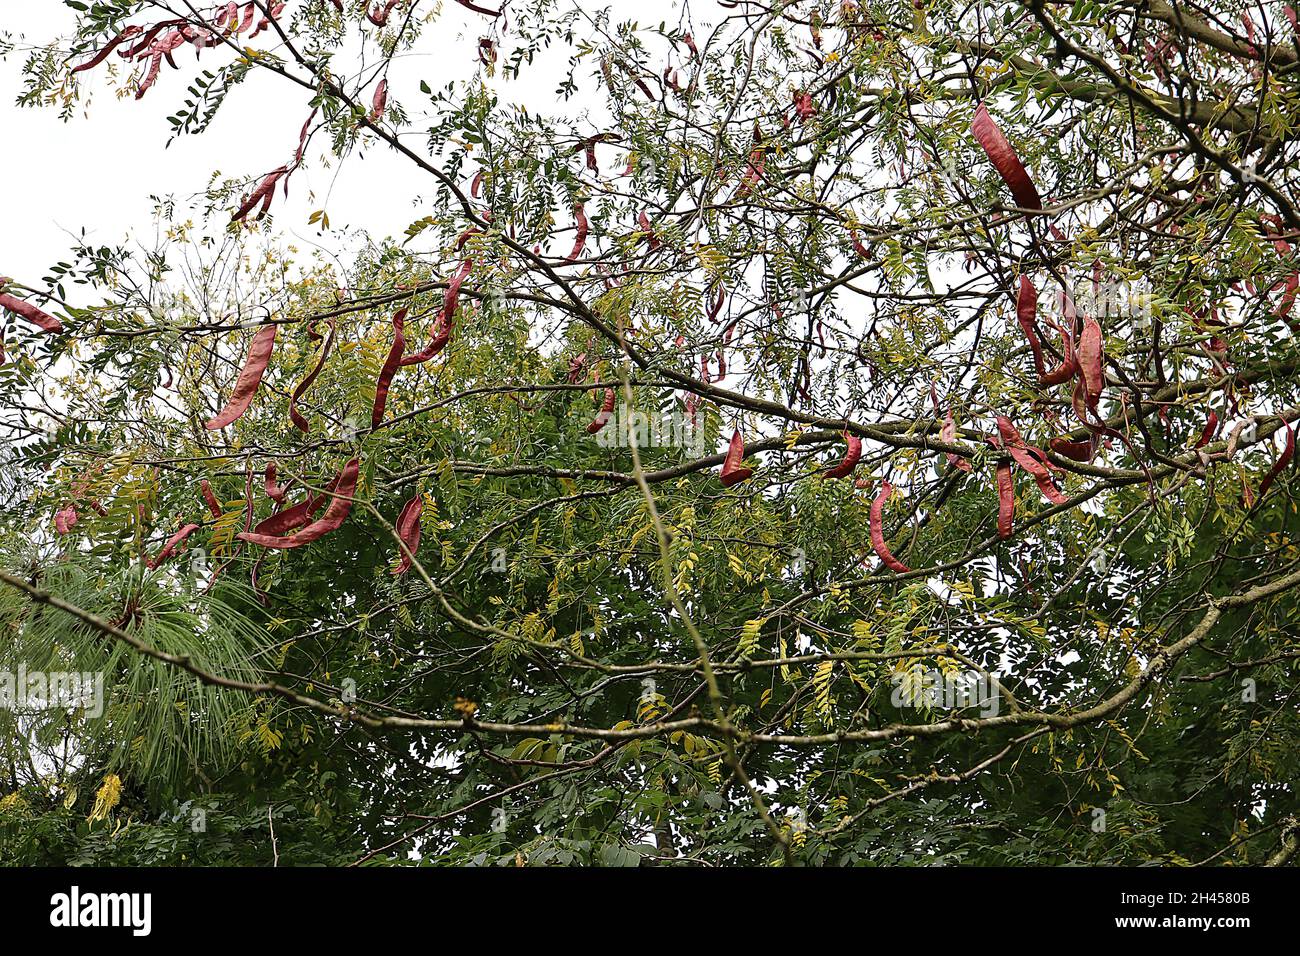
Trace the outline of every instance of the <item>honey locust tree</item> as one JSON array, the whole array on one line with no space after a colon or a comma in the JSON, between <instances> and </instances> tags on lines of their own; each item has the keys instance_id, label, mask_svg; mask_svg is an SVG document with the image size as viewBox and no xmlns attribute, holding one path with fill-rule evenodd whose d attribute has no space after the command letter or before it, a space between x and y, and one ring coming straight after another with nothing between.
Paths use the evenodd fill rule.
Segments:
<instances>
[{"instance_id":1,"label":"honey locust tree","mask_svg":"<svg viewBox=\"0 0 1300 956\"><path fill-rule=\"evenodd\" d=\"M72 0L76 32L8 56L27 76L22 105L76 114L107 94L170 100L176 112L148 151L179 137L238 138L271 89L297 98L276 142L247 141L244 173L159 202L157 241L75 247L47 276L13 276L4 290L4 665L105 674L104 713L46 706L4 712L0 858L8 862L209 862L834 864L1285 863L1296 848L1297 713L1296 324L1300 59L1292 10L1275 4L839 2L587 4L570 0L194 3ZM336 170L380 153L408 170L411 223L397 236L330 219L326 191ZM287 236L314 228L325 254Z\"/></svg>"}]
</instances>

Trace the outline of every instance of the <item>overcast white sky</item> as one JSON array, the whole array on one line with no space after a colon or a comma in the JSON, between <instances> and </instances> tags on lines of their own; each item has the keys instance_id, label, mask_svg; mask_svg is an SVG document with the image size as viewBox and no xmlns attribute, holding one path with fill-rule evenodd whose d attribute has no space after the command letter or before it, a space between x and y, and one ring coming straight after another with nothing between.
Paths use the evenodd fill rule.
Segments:
<instances>
[{"instance_id":1,"label":"overcast white sky","mask_svg":"<svg viewBox=\"0 0 1300 956\"><path fill-rule=\"evenodd\" d=\"M213 125L204 135L183 137L164 150L170 130L166 117L178 109L198 68L228 62L230 53L207 49L197 67L193 49L178 51L179 74L164 67L159 83L141 100L117 99L99 69L80 76L94 93L87 110L65 124L54 109L21 109L14 105L20 91L24 48L68 33L73 17L61 0L4 0L4 28L20 45L0 66L0 182L4 182L4 228L0 232L0 273L35 287L51 264L64 259L82 227L96 244L117 244L136 232L146 245L154 238L151 195L173 194L181 202L203 189L214 169L231 178L262 174L290 159L308 109L306 92L268 75L255 76L232 92ZM400 234L408 224L432 211L417 203L426 182L408 163L376 147L331 169L315 161L294 177L288 202L276 195L276 228L305 246L311 241L334 249L340 237L321 236L307 221L311 210L326 207L333 227L362 226L375 236ZM489 21L445 0L438 21L427 26L414 55L402 55L390 72L391 100L402 102L412 116L415 141L422 139L417 112L426 100L417 90L421 78L434 87L474 73L478 37L486 33ZM556 109L554 71L528 73L502 93L533 108ZM631 7L646 20L674 17L672 0L641 0Z\"/></svg>"}]
</instances>

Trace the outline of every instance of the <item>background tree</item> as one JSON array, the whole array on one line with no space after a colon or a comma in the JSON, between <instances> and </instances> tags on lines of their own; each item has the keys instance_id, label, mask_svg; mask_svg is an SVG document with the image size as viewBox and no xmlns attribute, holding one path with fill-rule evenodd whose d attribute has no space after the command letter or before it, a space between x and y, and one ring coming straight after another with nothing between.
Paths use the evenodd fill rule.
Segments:
<instances>
[{"instance_id":1,"label":"background tree","mask_svg":"<svg viewBox=\"0 0 1300 956\"><path fill-rule=\"evenodd\" d=\"M712 3L605 9L548 0L468 7L480 39L464 44L464 79L440 88L403 67L450 15L445 2L316 0L222 4L72 0L78 31L28 56L26 104L71 108L93 85L178 101L170 135L210 135L237 86L284 83L301 94L273 167L251 142L247 180L213 179L195 201L161 200L155 248L81 247L43 281L20 277L4 289L10 359L1 370L9 502L0 531L5 662L107 673L105 716L50 710L5 715L4 861L708 864L1286 862L1297 813L1296 512L1294 501L1296 153L1300 52L1290 7L1145 3ZM303 253L273 229L284 191L373 149L390 150L425 179L405 236L366 236L350 262ZM979 677L988 699L930 699L925 688ZM517 91L559 76L552 109L521 108Z\"/></svg>"}]
</instances>

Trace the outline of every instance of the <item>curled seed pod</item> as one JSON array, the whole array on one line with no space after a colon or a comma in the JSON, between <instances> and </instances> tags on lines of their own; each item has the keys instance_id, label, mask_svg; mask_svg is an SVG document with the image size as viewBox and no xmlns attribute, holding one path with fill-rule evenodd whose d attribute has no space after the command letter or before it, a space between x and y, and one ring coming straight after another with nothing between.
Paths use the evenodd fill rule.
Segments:
<instances>
[{"instance_id":1,"label":"curled seed pod","mask_svg":"<svg viewBox=\"0 0 1300 956\"><path fill-rule=\"evenodd\" d=\"M136 100L141 99L155 83L159 77L163 55L160 51L151 57L150 64L143 79L140 84L135 95Z\"/></svg>"},{"instance_id":2,"label":"curled seed pod","mask_svg":"<svg viewBox=\"0 0 1300 956\"><path fill-rule=\"evenodd\" d=\"M587 427L587 433L594 434L602 430L611 418L615 406L616 398L615 389L606 387L603 403L596 417Z\"/></svg>"},{"instance_id":3,"label":"curled seed pod","mask_svg":"<svg viewBox=\"0 0 1300 956\"><path fill-rule=\"evenodd\" d=\"M582 254L588 234L588 222L582 203L576 203L573 208L576 225L575 243L566 261L573 262Z\"/></svg>"},{"instance_id":4,"label":"curled seed pod","mask_svg":"<svg viewBox=\"0 0 1300 956\"><path fill-rule=\"evenodd\" d=\"M1077 369L1074 359L1074 348L1073 337L1070 331L1065 327L1052 323L1062 337L1062 362L1056 369L1042 373L1040 377L1040 385L1046 387L1067 382L1077 374Z\"/></svg>"},{"instance_id":5,"label":"curled seed pod","mask_svg":"<svg viewBox=\"0 0 1300 956\"><path fill-rule=\"evenodd\" d=\"M655 251L660 247L661 242L657 236L648 216L647 212L643 210L639 215L638 220L639 230L644 233L646 239L649 244L651 251Z\"/></svg>"},{"instance_id":6,"label":"curled seed pod","mask_svg":"<svg viewBox=\"0 0 1300 956\"><path fill-rule=\"evenodd\" d=\"M291 396L288 412L291 420L301 431L306 432L310 431L310 425L303 415L296 408L297 402L316 380L329 356L336 330L336 322L330 319L328 334L324 338L323 346L317 363L304 379L296 386ZM323 337L312 328L309 328L308 335L315 340L319 340Z\"/></svg>"},{"instance_id":7,"label":"curled seed pod","mask_svg":"<svg viewBox=\"0 0 1300 956\"><path fill-rule=\"evenodd\" d=\"M707 316L710 321L715 324L719 321L719 316L726 301L727 293L724 283L718 282L716 288L715 296L709 306Z\"/></svg>"},{"instance_id":8,"label":"curled seed pod","mask_svg":"<svg viewBox=\"0 0 1300 956\"><path fill-rule=\"evenodd\" d=\"M275 462L269 462L265 468L264 477L264 488L268 497L279 503L283 503L288 490L288 485L281 486L277 482L277 467Z\"/></svg>"},{"instance_id":9,"label":"curled seed pod","mask_svg":"<svg viewBox=\"0 0 1300 956\"><path fill-rule=\"evenodd\" d=\"M146 566L151 570L155 569L172 556L176 548L190 536L194 531L199 530L200 525L195 523L188 523L169 538L160 552L153 558L146 561Z\"/></svg>"},{"instance_id":10,"label":"curled seed pod","mask_svg":"<svg viewBox=\"0 0 1300 956\"><path fill-rule=\"evenodd\" d=\"M88 61L72 69L71 73L77 73L92 69L102 63L105 58L125 40L137 36L142 32L142 28L136 24L126 28L103 47Z\"/></svg>"},{"instance_id":11,"label":"curled seed pod","mask_svg":"<svg viewBox=\"0 0 1300 956\"><path fill-rule=\"evenodd\" d=\"M473 267L473 257L463 261L461 269L449 284L444 299L442 308L434 324L434 337L424 349L401 359L401 366L420 364L429 360L439 353L448 344L457 307L460 288Z\"/></svg>"},{"instance_id":12,"label":"curled seed pod","mask_svg":"<svg viewBox=\"0 0 1300 956\"><path fill-rule=\"evenodd\" d=\"M576 384L583 376L585 369L587 358L587 353L583 352L570 360L568 368L568 373L567 377L570 384Z\"/></svg>"},{"instance_id":13,"label":"curled seed pod","mask_svg":"<svg viewBox=\"0 0 1300 956\"><path fill-rule=\"evenodd\" d=\"M200 485L201 494L209 511L214 518L220 518L223 513L223 508L213 492L210 483L207 479L202 479Z\"/></svg>"},{"instance_id":14,"label":"curled seed pod","mask_svg":"<svg viewBox=\"0 0 1300 956\"><path fill-rule=\"evenodd\" d=\"M247 411L259 386L272 354L278 326L271 324L262 327L253 337L247 357L228 402L219 414L204 425L208 430L215 430L227 426L239 418Z\"/></svg>"},{"instance_id":15,"label":"curled seed pod","mask_svg":"<svg viewBox=\"0 0 1300 956\"><path fill-rule=\"evenodd\" d=\"M253 39L269 28L273 22L277 20L283 12L287 5L287 0L282 0L270 7L268 11L269 15L260 19L256 28L249 36L249 39Z\"/></svg>"},{"instance_id":16,"label":"curled seed pod","mask_svg":"<svg viewBox=\"0 0 1300 956\"><path fill-rule=\"evenodd\" d=\"M304 123L300 132L300 136L298 145L296 149L292 167L295 169L302 164L306 147L310 133L310 126L317 113L317 109L313 109ZM287 180L285 187L287 193Z\"/></svg>"},{"instance_id":17,"label":"curled seed pod","mask_svg":"<svg viewBox=\"0 0 1300 956\"><path fill-rule=\"evenodd\" d=\"M737 428L733 432L720 474L720 480L724 487L729 487L749 479L753 474L753 469L741 465L744 455L744 440Z\"/></svg>"},{"instance_id":18,"label":"curled seed pod","mask_svg":"<svg viewBox=\"0 0 1300 956\"><path fill-rule=\"evenodd\" d=\"M1042 201L1037 190L1016 153L989 114L985 105L981 102L976 109L971 128L974 136L1011 192L1018 206L1023 209L1042 210Z\"/></svg>"},{"instance_id":19,"label":"curled seed pod","mask_svg":"<svg viewBox=\"0 0 1300 956\"><path fill-rule=\"evenodd\" d=\"M1045 373L1045 366L1042 347L1036 328L1037 293L1030 279L1022 274L1019 283L1019 288L1016 301L1016 311L1017 319L1029 343L1033 356L1036 371L1040 377Z\"/></svg>"},{"instance_id":20,"label":"curled seed pod","mask_svg":"<svg viewBox=\"0 0 1300 956\"><path fill-rule=\"evenodd\" d=\"M7 293L0 292L0 308L12 312L37 326L47 333L58 333L63 331L62 325L58 320L26 301Z\"/></svg>"},{"instance_id":21,"label":"curled seed pod","mask_svg":"<svg viewBox=\"0 0 1300 956\"><path fill-rule=\"evenodd\" d=\"M55 513L54 521L56 530L59 534L64 535L69 534L80 518L74 504L70 504Z\"/></svg>"},{"instance_id":22,"label":"curled seed pod","mask_svg":"<svg viewBox=\"0 0 1300 956\"><path fill-rule=\"evenodd\" d=\"M869 533L873 549L884 565L897 573L908 573L911 569L892 555L885 542L883 527L883 509L893 492L893 486L887 481L882 481L878 495L873 501L869 513Z\"/></svg>"},{"instance_id":23,"label":"curled seed pod","mask_svg":"<svg viewBox=\"0 0 1300 956\"><path fill-rule=\"evenodd\" d=\"M856 229L851 229L850 232L851 245L858 256L865 260L869 260L871 256L870 250L862 243L858 236Z\"/></svg>"},{"instance_id":24,"label":"curled seed pod","mask_svg":"<svg viewBox=\"0 0 1300 956\"><path fill-rule=\"evenodd\" d=\"M280 537L254 532L242 532L237 535L239 539L268 548L287 550L300 547L313 542L341 526L349 514L357 484L359 468L359 459L353 458L342 469L327 496L332 499L321 518L313 521L287 537Z\"/></svg>"},{"instance_id":25,"label":"curled seed pod","mask_svg":"<svg viewBox=\"0 0 1300 956\"><path fill-rule=\"evenodd\" d=\"M945 414L944 423L941 429L940 436L941 440L950 443L956 441L956 425L950 408ZM945 458L951 466L968 473L972 470L971 462L952 452L945 452Z\"/></svg>"},{"instance_id":26,"label":"curled seed pod","mask_svg":"<svg viewBox=\"0 0 1300 956\"><path fill-rule=\"evenodd\" d=\"M412 565L413 557L418 551L421 529L420 520L423 504L423 495L418 492L407 501L399 515L395 528L400 539L406 547L406 551L402 552L400 561L393 573L399 576L406 573Z\"/></svg>"},{"instance_id":27,"label":"curled seed pod","mask_svg":"<svg viewBox=\"0 0 1300 956\"><path fill-rule=\"evenodd\" d=\"M372 410L372 429L377 428L383 422L387 398L393 377L401 365L403 353L405 348L404 325L407 310L403 309L394 314L392 321L394 337L392 345L377 379L375 399Z\"/></svg>"},{"instance_id":28,"label":"curled seed pod","mask_svg":"<svg viewBox=\"0 0 1300 956\"><path fill-rule=\"evenodd\" d=\"M817 110L810 94L806 91L794 93L794 109L796 114L801 122L805 122L816 115Z\"/></svg>"},{"instance_id":29,"label":"curled seed pod","mask_svg":"<svg viewBox=\"0 0 1300 956\"><path fill-rule=\"evenodd\" d=\"M746 171L740 185L733 197L733 201L741 200L749 196L757 185L761 182L765 169L765 156L766 148L761 144L755 146L750 152L747 162Z\"/></svg>"},{"instance_id":30,"label":"curled seed pod","mask_svg":"<svg viewBox=\"0 0 1300 956\"><path fill-rule=\"evenodd\" d=\"M289 166L281 166L267 174L263 180L248 196L232 217L232 222L242 221L260 202L262 207L255 218L260 221L267 213L274 195L276 184L291 171Z\"/></svg>"},{"instance_id":31,"label":"curled seed pod","mask_svg":"<svg viewBox=\"0 0 1300 956\"><path fill-rule=\"evenodd\" d=\"M376 89L372 102L372 107L370 118L372 122L380 120L383 117L386 106L388 89L388 82L386 77L381 80Z\"/></svg>"},{"instance_id":32,"label":"curled seed pod","mask_svg":"<svg viewBox=\"0 0 1300 956\"><path fill-rule=\"evenodd\" d=\"M501 10L493 10L483 7L477 5L470 0L455 0L458 4L470 10L494 18L501 16Z\"/></svg>"},{"instance_id":33,"label":"curled seed pod","mask_svg":"<svg viewBox=\"0 0 1300 956\"><path fill-rule=\"evenodd\" d=\"M852 474L860 459L862 451L862 442L860 438L845 432L844 437L848 446L844 459L837 464L827 469L821 476L825 479L835 479L847 477Z\"/></svg>"},{"instance_id":34,"label":"curled seed pod","mask_svg":"<svg viewBox=\"0 0 1300 956\"><path fill-rule=\"evenodd\" d=\"M1049 440L1049 449L1059 456L1080 462L1089 462L1094 454L1094 443L1090 440L1074 441L1059 437Z\"/></svg>"},{"instance_id":35,"label":"curled seed pod","mask_svg":"<svg viewBox=\"0 0 1300 956\"><path fill-rule=\"evenodd\" d=\"M1261 484L1258 493L1258 498L1262 499L1278 476L1292 459L1295 451L1295 433L1290 423L1284 423L1285 435L1285 442L1283 450Z\"/></svg>"},{"instance_id":36,"label":"curled seed pod","mask_svg":"<svg viewBox=\"0 0 1300 956\"><path fill-rule=\"evenodd\" d=\"M393 9L401 0L389 0L386 4L372 8L367 5L366 16L370 22L379 27L385 27Z\"/></svg>"},{"instance_id":37,"label":"curled seed pod","mask_svg":"<svg viewBox=\"0 0 1300 956\"><path fill-rule=\"evenodd\" d=\"M259 534L274 536L282 535L308 524L323 505L328 495L309 494L303 502L278 512L258 523L253 530ZM327 487L327 492L336 487L337 479Z\"/></svg>"},{"instance_id":38,"label":"curled seed pod","mask_svg":"<svg viewBox=\"0 0 1300 956\"><path fill-rule=\"evenodd\" d=\"M996 481L999 499L999 506L997 526L999 538L1006 539L1012 535L1014 515L1014 484L1011 465L1010 461L1001 461L996 468Z\"/></svg>"},{"instance_id":39,"label":"curled seed pod","mask_svg":"<svg viewBox=\"0 0 1300 956\"><path fill-rule=\"evenodd\" d=\"M1068 504L1068 498L1058 490L1052 480L1048 469L1057 469L1040 449L1026 444L1016 428L1005 416L997 416L996 420L1002 444L1014 461L1031 474L1043 495L1054 504Z\"/></svg>"},{"instance_id":40,"label":"curled seed pod","mask_svg":"<svg viewBox=\"0 0 1300 956\"><path fill-rule=\"evenodd\" d=\"M1210 442L1217 433L1219 426L1219 420L1217 414L1212 410L1210 410L1207 417L1206 423L1197 441L1194 446L1195 450L1201 448Z\"/></svg>"}]
</instances>

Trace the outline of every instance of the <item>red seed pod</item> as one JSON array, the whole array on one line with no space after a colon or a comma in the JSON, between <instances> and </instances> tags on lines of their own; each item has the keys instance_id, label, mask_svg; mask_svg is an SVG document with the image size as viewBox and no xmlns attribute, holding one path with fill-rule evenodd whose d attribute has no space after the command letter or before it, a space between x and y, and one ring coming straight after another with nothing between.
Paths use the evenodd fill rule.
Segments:
<instances>
[{"instance_id":1,"label":"red seed pod","mask_svg":"<svg viewBox=\"0 0 1300 956\"><path fill-rule=\"evenodd\" d=\"M720 480L724 487L729 487L749 479L753 474L753 468L740 466L744 456L744 441L738 429L733 432L720 474Z\"/></svg>"},{"instance_id":2,"label":"red seed pod","mask_svg":"<svg viewBox=\"0 0 1300 956\"><path fill-rule=\"evenodd\" d=\"M1284 423L1285 435L1285 443L1284 448L1261 484L1258 493L1258 498L1262 499L1278 476L1292 459L1295 449L1295 433L1290 423Z\"/></svg>"},{"instance_id":3,"label":"red seed pod","mask_svg":"<svg viewBox=\"0 0 1300 956\"><path fill-rule=\"evenodd\" d=\"M378 85L374 94L370 118L372 122L380 120L383 116L386 107L388 87L388 83L387 78L383 78Z\"/></svg>"},{"instance_id":4,"label":"red seed pod","mask_svg":"<svg viewBox=\"0 0 1300 956\"><path fill-rule=\"evenodd\" d=\"M810 94L805 91L794 94L794 109L801 122L805 122L809 119L816 115L817 111Z\"/></svg>"},{"instance_id":5,"label":"red seed pod","mask_svg":"<svg viewBox=\"0 0 1300 956\"><path fill-rule=\"evenodd\" d=\"M324 504L327 494L318 495L310 494L303 502L286 509L277 512L259 523L253 530L259 534L277 536L285 534L308 523ZM337 478L327 488L327 492L332 491L337 484Z\"/></svg>"},{"instance_id":6,"label":"red seed pod","mask_svg":"<svg viewBox=\"0 0 1300 956\"><path fill-rule=\"evenodd\" d=\"M715 295L708 308L707 316L710 321L715 324L719 321L719 316L726 302L727 292L723 283L717 282Z\"/></svg>"},{"instance_id":7,"label":"red seed pod","mask_svg":"<svg viewBox=\"0 0 1300 956\"><path fill-rule=\"evenodd\" d=\"M643 210L638 217L638 224L641 232L645 234L646 239L652 252L660 248L661 242L657 237L646 211Z\"/></svg>"},{"instance_id":8,"label":"red seed pod","mask_svg":"<svg viewBox=\"0 0 1300 956\"><path fill-rule=\"evenodd\" d=\"M746 198L761 181L765 170L765 147L760 143L751 150L747 162L746 171L741 183L733 197L733 201ZM762 138L756 129L755 134L756 141Z\"/></svg>"},{"instance_id":9,"label":"red seed pod","mask_svg":"<svg viewBox=\"0 0 1300 956\"><path fill-rule=\"evenodd\" d=\"M256 28L249 36L249 39L253 39L269 28L273 21L277 20L283 12L287 5L287 0L282 0L269 8L269 16L260 19Z\"/></svg>"},{"instance_id":10,"label":"red seed pod","mask_svg":"<svg viewBox=\"0 0 1300 956\"><path fill-rule=\"evenodd\" d=\"M268 497L279 503L283 503L288 490L288 485L281 486L277 482L277 467L275 462L269 462L265 468L264 477L264 488Z\"/></svg>"},{"instance_id":11,"label":"red seed pod","mask_svg":"<svg viewBox=\"0 0 1300 956\"><path fill-rule=\"evenodd\" d=\"M940 434L941 441L952 443L956 440L956 425L950 408L945 414L944 422ZM972 470L972 464L967 460L952 452L945 452L946 459L951 466L968 473Z\"/></svg>"},{"instance_id":12,"label":"red seed pod","mask_svg":"<svg viewBox=\"0 0 1300 956\"><path fill-rule=\"evenodd\" d=\"M871 259L870 251L864 245L859 238L856 230L851 228L850 233L851 245L855 251L862 259L867 260Z\"/></svg>"},{"instance_id":13,"label":"red seed pod","mask_svg":"<svg viewBox=\"0 0 1300 956\"><path fill-rule=\"evenodd\" d=\"M897 573L908 573L911 569L892 555L885 542L883 527L883 509L893 492L892 485L887 481L882 481L878 495L872 502L869 513L869 533L873 549L884 565Z\"/></svg>"},{"instance_id":14,"label":"red seed pod","mask_svg":"<svg viewBox=\"0 0 1300 956\"><path fill-rule=\"evenodd\" d=\"M471 197L476 199L479 198L484 172L480 169L475 174L471 181L470 190Z\"/></svg>"},{"instance_id":15,"label":"red seed pod","mask_svg":"<svg viewBox=\"0 0 1300 956\"><path fill-rule=\"evenodd\" d=\"M575 244L566 261L574 262L583 251L588 233L588 222L582 203L578 203L573 206L573 211L576 222Z\"/></svg>"},{"instance_id":16,"label":"red seed pod","mask_svg":"<svg viewBox=\"0 0 1300 956\"><path fill-rule=\"evenodd\" d=\"M1045 373L1045 367L1042 346L1036 330L1036 317L1037 295L1036 290L1027 276L1021 275L1016 303L1017 319L1029 343L1033 356L1035 369L1040 377Z\"/></svg>"},{"instance_id":17,"label":"red seed pod","mask_svg":"<svg viewBox=\"0 0 1300 956\"><path fill-rule=\"evenodd\" d=\"M456 0L457 3L467 9L495 18L501 16L501 11L497 10L496 11L483 7L477 5L469 0Z\"/></svg>"},{"instance_id":18,"label":"red seed pod","mask_svg":"<svg viewBox=\"0 0 1300 956\"><path fill-rule=\"evenodd\" d=\"M1077 350L1077 361L1085 399L1089 410L1095 411L1104 386L1102 363L1103 358L1102 335L1099 323L1089 315L1085 319Z\"/></svg>"},{"instance_id":19,"label":"red seed pod","mask_svg":"<svg viewBox=\"0 0 1300 956\"><path fill-rule=\"evenodd\" d=\"M862 442L860 438L845 432L844 436L848 446L844 459L836 465L829 468L822 474L823 479L835 479L847 477L852 474L860 459L862 451Z\"/></svg>"},{"instance_id":20,"label":"red seed pod","mask_svg":"<svg viewBox=\"0 0 1300 956\"><path fill-rule=\"evenodd\" d=\"M575 385L582 377L585 369L587 358L587 353L583 352L570 360L568 371L568 382Z\"/></svg>"},{"instance_id":21,"label":"red seed pod","mask_svg":"<svg viewBox=\"0 0 1300 956\"><path fill-rule=\"evenodd\" d=\"M366 16L370 22L379 27L384 27L387 23L392 10L401 0L388 0L388 2L381 7L371 8L367 7Z\"/></svg>"},{"instance_id":22,"label":"red seed pod","mask_svg":"<svg viewBox=\"0 0 1300 956\"><path fill-rule=\"evenodd\" d=\"M238 23L238 3L232 0L227 5L218 12L214 25L217 30L224 31L236 27Z\"/></svg>"},{"instance_id":23,"label":"red seed pod","mask_svg":"<svg viewBox=\"0 0 1300 956\"><path fill-rule=\"evenodd\" d=\"M418 492L407 501L399 515L395 528L401 540L409 553L401 552L400 561L392 573L399 576L406 573L412 565L413 556L418 552L421 529L420 520L423 504L423 495Z\"/></svg>"},{"instance_id":24,"label":"red seed pod","mask_svg":"<svg viewBox=\"0 0 1300 956\"><path fill-rule=\"evenodd\" d=\"M1207 417L1206 423L1197 441L1193 447L1198 449L1203 447L1210 442L1217 433L1219 425L1219 420L1217 414L1212 410L1210 410Z\"/></svg>"},{"instance_id":25,"label":"red seed pod","mask_svg":"<svg viewBox=\"0 0 1300 956\"><path fill-rule=\"evenodd\" d=\"M688 32L682 35L680 39L688 48L692 56L698 58L699 52L691 34Z\"/></svg>"},{"instance_id":26,"label":"red seed pod","mask_svg":"<svg viewBox=\"0 0 1300 956\"><path fill-rule=\"evenodd\" d=\"M249 195L232 217L232 222L242 221L260 202L262 207L255 219L260 220L267 214L273 198L276 184L291 170L288 166L282 166L270 172L258 186Z\"/></svg>"},{"instance_id":27,"label":"red seed pod","mask_svg":"<svg viewBox=\"0 0 1300 956\"><path fill-rule=\"evenodd\" d=\"M148 69L136 92L135 97L138 100L143 97L157 80L160 74L161 65L163 57L163 52L157 52L152 55Z\"/></svg>"},{"instance_id":28,"label":"red seed pod","mask_svg":"<svg viewBox=\"0 0 1300 956\"><path fill-rule=\"evenodd\" d=\"M329 355L336 331L336 322L331 318L328 333L324 338L324 342L320 356L312 371L297 385L292 393L288 411L291 421L302 431L307 433L310 429L310 425L303 415L297 411L296 405L298 401L314 382L322 370ZM307 333L314 341L323 338L310 326Z\"/></svg>"},{"instance_id":29,"label":"red seed pod","mask_svg":"<svg viewBox=\"0 0 1300 956\"><path fill-rule=\"evenodd\" d=\"M998 536L1003 539L1010 537L1013 528L1014 510L1014 484L1011 465L1010 461L1001 461L996 468L996 481L999 499L998 524Z\"/></svg>"},{"instance_id":30,"label":"red seed pod","mask_svg":"<svg viewBox=\"0 0 1300 956\"><path fill-rule=\"evenodd\" d=\"M209 511L214 518L219 518L223 515L223 510L211 487L210 482L206 479L202 479L200 485L201 494Z\"/></svg>"},{"instance_id":31,"label":"red seed pod","mask_svg":"<svg viewBox=\"0 0 1300 956\"><path fill-rule=\"evenodd\" d=\"M1049 469L1057 469L1040 449L1026 444L1016 428L1005 416L997 416L996 420L1002 445L1016 463L1031 474L1043 495L1054 504L1065 504L1069 500L1056 487L1050 476Z\"/></svg>"},{"instance_id":32,"label":"red seed pod","mask_svg":"<svg viewBox=\"0 0 1300 956\"><path fill-rule=\"evenodd\" d=\"M293 549L313 542L341 526L349 514L358 479L359 459L354 458L347 463L339 474L332 489L327 494L332 499L323 516L290 535L282 538L255 532L242 532L237 535L239 539L268 548L281 549Z\"/></svg>"},{"instance_id":33,"label":"red seed pod","mask_svg":"<svg viewBox=\"0 0 1300 956\"><path fill-rule=\"evenodd\" d=\"M460 288L472 269L474 260L468 257L463 263L461 269L448 285L441 311L434 324L434 337L422 351L402 358L400 362L401 366L420 364L429 360L439 353L448 344L453 325L453 321L457 306Z\"/></svg>"},{"instance_id":34,"label":"red seed pod","mask_svg":"<svg viewBox=\"0 0 1300 956\"><path fill-rule=\"evenodd\" d=\"M1074 360L1075 349L1072 334L1068 329L1053 322L1053 327L1057 329L1062 338L1062 362L1057 368L1045 373L1040 376L1040 385L1046 387L1067 382L1077 374L1077 367Z\"/></svg>"},{"instance_id":35,"label":"red seed pod","mask_svg":"<svg viewBox=\"0 0 1300 956\"><path fill-rule=\"evenodd\" d=\"M55 513L54 521L57 532L62 535L69 534L80 518L74 505L70 504Z\"/></svg>"},{"instance_id":36,"label":"red seed pod","mask_svg":"<svg viewBox=\"0 0 1300 956\"><path fill-rule=\"evenodd\" d=\"M404 326L407 310L403 309L394 314L392 321L394 338L384 364L379 374L376 386L376 394L372 410L372 429L379 427L383 420L387 398L393 377L402 363L402 358L405 347Z\"/></svg>"},{"instance_id":37,"label":"red seed pod","mask_svg":"<svg viewBox=\"0 0 1300 956\"><path fill-rule=\"evenodd\" d=\"M61 322L28 302L7 293L0 292L0 308L10 311L36 325L47 333L58 333L64 331Z\"/></svg>"},{"instance_id":38,"label":"red seed pod","mask_svg":"<svg viewBox=\"0 0 1300 956\"><path fill-rule=\"evenodd\" d=\"M1042 210L1042 200L1016 153L989 114L984 104L980 103L975 112L971 128L974 136L1011 192L1018 206L1023 209Z\"/></svg>"},{"instance_id":39,"label":"red seed pod","mask_svg":"<svg viewBox=\"0 0 1300 956\"><path fill-rule=\"evenodd\" d=\"M227 426L242 416L247 410L259 386L272 354L278 326L271 324L262 327L253 337L245 364L239 375L229 400L220 413L204 425L208 430L215 430Z\"/></svg>"},{"instance_id":40,"label":"red seed pod","mask_svg":"<svg viewBox=\"0 0 1300 956\"><path fill-rule=\"evenodd\" d=\"M1080 462L1087 462L1091 460L1094 450L1094 446L1092 440L1074 441L1058 437L1049 440L1049 449L1059 456Z\"/></svg>"},{"instance_id":41,"label":"red seed pod","mask_svg":"<svg viewBox=\"0 0 1300 956\"><path fill-rule=\"evenodd\" d=\"M595 434L605 427L612 415L616 400L616 394L614 388L606 388L603 403L596 417L587 427L587 433Z\"/></svg>"},{"instance_id":42,"label":"red seed pod","mask_svg":"<svg viewBox=\"0 0 1300 956\"><path fill-rule=\"evenodd\" d=\"M143 29L137 25L133 25L126 28L103 47L88 61L72 69L73 74L91 69L103 62L105 58L125 40L139 35Z\"/></svg>"},{"instance_id":43,"label":"red seed pod","mask_svg":"<svg viewBox=\"0 0 1300 956\"><path fill-rule=\"evenodd\" d=\"M295 154L292 166L296 169L302 163L310 131L310 126L317 113L317 109L313 109L304 123L300 133L299 142ZM287 180L285 189L287 190Z\"/></svg>"},{"instance_id":44,"label":"red seed pod","mask_svg":"<svg viewBox=\"0 0 1300 956\"><path fill-rule=\"evenodd\" d=\"M172 556L176 548L190 536L194 531L199 530L200 525L195 523L188 523L169 538L160 552L153 558L146 561L146 566L151 570L155 569Z\"/></svg>"}]
</instances>

